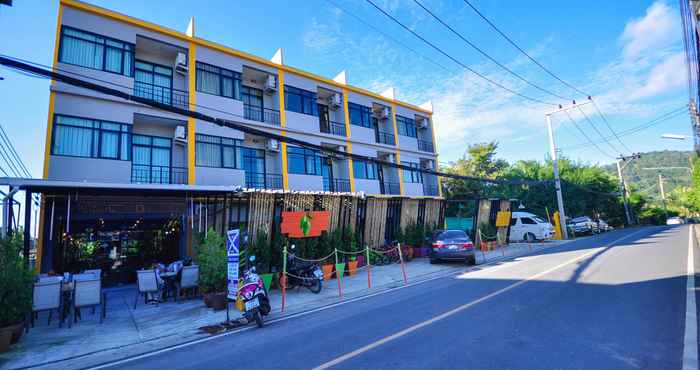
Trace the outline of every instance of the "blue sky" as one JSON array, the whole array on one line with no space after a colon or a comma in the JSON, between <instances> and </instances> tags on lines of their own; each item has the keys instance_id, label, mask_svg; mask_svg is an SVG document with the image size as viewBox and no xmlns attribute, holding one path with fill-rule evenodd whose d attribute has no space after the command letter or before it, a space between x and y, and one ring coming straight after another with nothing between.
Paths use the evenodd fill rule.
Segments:
<instances>
[{"instance_id":1,"label":"blue sky","mask_svg":"<svg viewBox=\"0 0 700 370\"><path fill-rule=\"evenodd\" d=\"M511 161L521 159L544 159L548 150L544 114L551 108L530 103L489 85L421 43L361 0L264 1L208 1L206 6L194 1L147 1L93 0L89 2L184 32L190 15L196 18L198 36L267 58L279 47L285 48L285 63L331 78L346 69L351 84L379 92L393 85L399 98L417 104L433 100L441 161L457 159L471 143L494 140L500 143L499 156ZM687 103L687 88L678 8L675 2L630 0L589 2L472 0L473 4L532 55L565 80L594 95L616 131L628 129ZM0 68L0 120L35 176L41 175L49 83ZM50 65L53 54L57 1L24 0L0 9L0 53ZM502 63L537 84L563 95L583 99L533 65L489 28L460 0L422 0L423 4ZM547 97L511 77L465 45L410 0L376 0L380 6L472 68L521 93L542 98ZM692 142L661 140L662 133L691 134L688 115L681 115L653 128L621 138L632 151L692 148ZM598 148L590 146L579 150L562 150L566 156L592 163L610 163L615 152L605 143ZM564 115L554 116L558 145L563 148L586 142ZM598 136L577 110L572 116L594 141ZM610 134L590 106L582 108L604 135ZM384 36L353 17L351 13L391 36ZM418 55L437 61L446 71Z\"/></svg>"}]
</instances>

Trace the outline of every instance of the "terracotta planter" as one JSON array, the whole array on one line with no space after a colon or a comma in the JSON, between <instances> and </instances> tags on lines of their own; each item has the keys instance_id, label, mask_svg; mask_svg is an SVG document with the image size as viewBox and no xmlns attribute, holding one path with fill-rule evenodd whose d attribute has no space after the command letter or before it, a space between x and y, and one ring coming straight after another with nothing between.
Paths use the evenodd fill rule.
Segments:
<instances>
[{"instance_id":1,"label":"terracotta planter","mask_svg":"<svg viewBox=\"0 0 700 370\"><path fill-rule=\"evenodd\" d=\"M226 293L215 293L210 296L211 306L212 307L214 311L220 311L226 309L227 300L227 296Z\"/></svg>"},{"instance_id":2,"label":"terracotta planter","mask_svg":"<svg viewBox=\"0 0 700 370\"><path fill-rule=\"evenodd\" d=\"M365 256L363 255L358 255L357 257L358 267L362 267L366 265L365 260Z\"/></svg>"},{"instance_id":3,"label":"terracotta planter","mask_svg":"<svg viewBox=\"0 0 700 370\"><path fill-rule=\"evenodd\" d=\"M418 247L414 247L413 250L413 256L414 258L418 258L423 257L422 252L422 248Z\"/></svg>"},{"instance_id":4,"label":"terracotta planter","mask_svg":"<svg viewBox=\"0 0 700 370\"><path fill-rule=\"evenodd\" d=\"M0 353L4 353L4 352L8 351L9 348L11 343L12 337L12 331L7 329L8 328L1 328L0 331Z\"/></svg>"},{"instance_id":5,"label":"terracotta planter","mask_svg":"<svg viewBox=\"0 0 700 370\"><path fill-rule=\"evenodd\" d=\"M8 326L9 327L0 328L0 332L1 331L9 330L12 334L12 336L11 343L13 344L18 342L23 334L24 330L24 323L21 322L16 324Z\"/></svg>"},{"instance_id":6,"label":"terracotta planter","mask_svg":"<svg viewBox=\"0 0 700 370\"><path fill-rule=\"evenodd\" d=\"M353 276L356 272L356 270L358 266L358 261L356 260L352 261L348 261L348 270L347 268L348 274L349 276Z\"/></svg>"},{"instance_id":7,"label":"terracotta planter","mask_svg":"<svg viewBox=\"0 0 700 370\"><path fill-rule=\"evenodd\" d=\"M325 264L321 266L323 274L323 279L326 281L331 280L333 273L334 265L332 264Z\"/></svg>"}]
</instances>

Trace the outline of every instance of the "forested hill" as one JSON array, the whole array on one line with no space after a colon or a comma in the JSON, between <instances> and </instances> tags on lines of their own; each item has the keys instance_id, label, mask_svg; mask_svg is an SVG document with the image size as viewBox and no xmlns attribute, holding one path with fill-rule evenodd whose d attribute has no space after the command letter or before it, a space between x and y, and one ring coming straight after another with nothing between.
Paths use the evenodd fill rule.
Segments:
<instances>
[{"instance_id":1,"label":"forested hill","mask_svg":"<svg viewBox=\"0 0 700 370\"><path fill-rule=\"evenodd\" d=\"M625 168L624 173L627 183L640 191L651 200L655 201L660 200L660 196L658 176L660 173L665 180L664 183L664 189L667 195L677 187L682 186L691 186L691 180L689 168L690 164L689 159L693 152L691 151L673 151L667 150L641 153L641 158L636 160ZM612 164L602 167L617 177L617 170L615 164Z\"/></svg>"}]
</instances>

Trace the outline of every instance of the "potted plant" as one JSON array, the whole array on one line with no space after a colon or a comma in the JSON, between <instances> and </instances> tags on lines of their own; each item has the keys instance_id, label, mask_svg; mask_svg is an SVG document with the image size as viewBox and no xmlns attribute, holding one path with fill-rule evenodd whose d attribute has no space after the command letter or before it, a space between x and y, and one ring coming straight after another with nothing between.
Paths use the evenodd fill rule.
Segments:
<instances>
[{"instance_id":1,"label":"potted plant","mask_svg":"<svg viewBox=\"0 0 700 370\"><path fill-rule=\"evenodd\" d=\"M343 231L342 244L347 251L351 253L347 258L346 262L348 267L347 270L349 277L355 274L358 267L358 255L359 254L355 253L359 251L357 243L356 234L350 226Z\"/></svg>"},{"instance_id":2,"label":"potted plant","mask_svg":"<svg viewBox=\"0 0 700 370\"><path fill-rule=\"evenodd\" d=\"M255 265L260 277L263 280L265 288L269 291L271 285L273 274L271 273L272 265L272 249L270 244L268 241L268 236L267 232L263 230L259 230L255 240L251 246L250 253L256 256Z\"/></svg>"},{"instance_id":3,"label":"potted plant","mask_svg":"<svg viewBox=\"0 0 700 370\"><path fill-rule=\"evenodd\" d=\"M333 250L331 243L330 237L327 232L323 232L315 244L314 252L313 254L315 259L325 258L324 260L321 261L321 268L323 272L323 279L327 281L331 279L333 275L334 265L335 260L333 256L324 258L330 255Z\"/></svg>"},{"instance_id":4,"label":"potted plant","mask_svg":"<svg viewBox=\"0 0 700 370\"><path fill-rule=\"evenodd\" d=\"M32 296L33 272L29 270L20 254L23 245L21 236L10 237L0 240L0 287L0 334L0 352L6 351L11 343L17 342L21 337L24 327L24 320L27 314L31 312L32 306Z\"/></svg>"},{"instance_id":5,"label":"potted plant","mask_svg":"<svg viewBox=\"0 0 700 370\"><path fill-rule=\"evenodd\" d=\"M216 310L221 310L226 308L227 262L227 255L223 236L219 235L214 229L210 229L206 234L202 242L196 249L196 255L200 273L199 280L199 287L205 298L206 303Z\"/></svg>"}]
</instances>

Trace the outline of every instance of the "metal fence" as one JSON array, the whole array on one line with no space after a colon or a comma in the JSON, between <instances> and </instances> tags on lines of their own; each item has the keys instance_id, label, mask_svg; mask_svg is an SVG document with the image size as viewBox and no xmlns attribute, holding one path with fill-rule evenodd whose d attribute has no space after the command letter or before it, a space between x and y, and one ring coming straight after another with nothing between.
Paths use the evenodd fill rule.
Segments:
<instances>
[{"instance_id":1,"label":"metal fence","mask_svg":"<svg viewBox=\"0 0 700 370\"><path fill-rule=\"evenodd\" d=\"M346 136L346 127L344 124L332 121L320 121L320 131L323 133L329 133L335 135L342 136Z\"/></svg>"},{"instance_id":2,"label":"metal fence","mask_svg":"<svg viewBox=\"0 0 700 370\"><path fill-rule=\"evenodd\" d=\"M351 190L350 184L350 180L346 179L334 179L324 178L323 183L324 191L335 192L350 192Z\"/></svg>"},{"instance_id":3,"label":"metal fence","mask_svg":"<svg viewBox=\"0 0 700 370\"><path fill-rule=\"evenodd\" d=\"M131 179L132 183L170 184L187 184L187 167L158 166L156 165L148 165L132 164Z\"/></svg>"},{"instance_id":4,"label":"metal fence","mask_svg":"<svg viewBox=\"0 0 700 370\"><path fill-rule=\"evenodd\" d=\"M246 186L247 188L266 189L282 189L282 175L278 174L261 173L251 172L246 171L245 176Z\"/></svg>"},{"instance_id":5,"label":"metal fence","mask_svg":"<svg viewBox=\"0 0 700 370\"><path fill-rule=\"evenodd\" d=\"M247 104L244 104L244 118L251 120L277 125L280 125L280 114L279 110L258 107Z\"/></svg>"},{"instance_id":6,"label":"metal fence","mask_svg":"<svg viewBox=\"0 0 700 370\"><path fill-rule=\"evenodd\" d=\"M400 195L401 191L400 190L400 184L397 182L385 182L387 181L383 182L383 194Z\"/></svg>"},{"instance_id":7,"label":"metal fence","mask_svg":"<svg viewBox=\"0 0 700 370\"><path fill-rule=\"evenodd\" d=\"M395 145L395 136L392 134L386 132L378 131L376 135L376 142L378 143L390 145Z\"/></svg>"},{"instance_id":8,"label":"metal fence","mask_svg":"<svg viewBox=\"0 0 700 370\"><path fill-rule=\"evenodd\" d=\"M434 151L434 147L432 142L430 141L418 139L418 149L421 151L429 152L433 153Z\"/></svg>"},{"instance_id":9,"label":"metal fence","mask_svg":"<svg viewBox=\"0 0 700 370\"><path fill-rule=\"evenodd\" d=\"M156 102L187 110L189 108L188 101L188 95L187 91L180 90L151 84L146 82L134 81L134 95L143 98Z\"/></svg>"}]
</instances>

